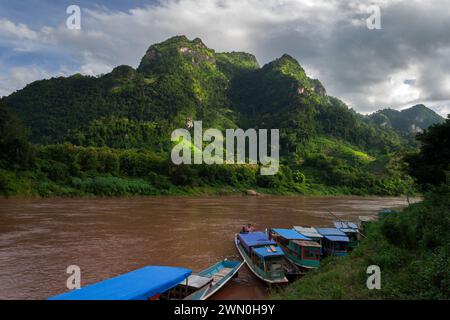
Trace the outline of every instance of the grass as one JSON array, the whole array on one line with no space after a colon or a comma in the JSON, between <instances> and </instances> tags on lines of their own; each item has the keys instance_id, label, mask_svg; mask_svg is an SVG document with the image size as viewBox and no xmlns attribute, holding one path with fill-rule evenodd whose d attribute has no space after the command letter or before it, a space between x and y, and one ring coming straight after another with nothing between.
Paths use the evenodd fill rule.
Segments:
<instances>
[{"instance_id":1,"label":"grass","mask_svg":"<svg viewBox=\"0 0 450 320\"><path fill-rule=\"evenodd\" d=\"M272 295L271 299L286 299L290 300L305 299L438 299L450 299L450 189L448 186L437 189L426 196L426 200L421 203L411 205L398 214L392 214L368 226L367 236L349 256L342 258L328 258L324 260L320 268L309 273L301 279L291 284L283 291ZM378 265L381 269L381 290L369 290L366 285L367 277L366 271L369 265Z\"/></svg>"},{"instance_id":2,"label":"grass","mask_svg":"<svg viewBox=\"0 0 450 320\"><path fill-rule=\"evenodd\" d=\"M311 154L320 154L340 158L363 165L368 164L376 160L376 157L371 156L364 152L359 150L355 147L346 142L339 140L335 140L330 138L322 137L318 137L308 142L304 148L303 152Z\"/></svg>"}]
</instances>

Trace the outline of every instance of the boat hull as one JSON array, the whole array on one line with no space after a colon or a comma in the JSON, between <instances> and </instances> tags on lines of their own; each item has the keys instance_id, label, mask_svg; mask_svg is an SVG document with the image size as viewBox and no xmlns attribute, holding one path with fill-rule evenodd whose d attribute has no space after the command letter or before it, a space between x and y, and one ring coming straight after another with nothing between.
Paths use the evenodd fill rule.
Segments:
<instances>
[{"instance_id":1,"label":"boat hull","mask_svg":"<svg viewBox=\"0 0 450 320\"><path fill-rule=\"evenodd\" d=\"M244 263L244 262L224 260L198 273L198 275L205 277L210 277L214 279L212 283L208 286L197 291L192 294L183 300L207 300L216 293L235 276Z\"/></svg>"},{"instance_id":2,"label":"boat hull","mask_svg":"<svg viewBox=\"0 0 450 320\"><path fill-rule=\"evenodd\" d=\"M311 266L312 265L307 265L303 262L301 262L299 261L290 254L289 254L287 249L284 248L286 247L282 247L283 250L285 250L285 255L288 260L295 265L303 270L310 270L315 269L319 267L319 265L315 265Z\"/></svg>"},{"instance_id":3,"label":"boat hull","mask_svg":"<svg viewBox=\"0 0 450 320\"><path fill-rule=\"evenodd\" d=\"M288 279L285 277L281 279L271 279L264 277L255 270L255 267L250 258L246 253L241 245L239 243L238 236L236 233L235 237L234 242L235 240L235 245L239 253L249 268L252 272L254 274L260 279L270 284L280 284L287 283Z\"/></svg>"}]
</instances>

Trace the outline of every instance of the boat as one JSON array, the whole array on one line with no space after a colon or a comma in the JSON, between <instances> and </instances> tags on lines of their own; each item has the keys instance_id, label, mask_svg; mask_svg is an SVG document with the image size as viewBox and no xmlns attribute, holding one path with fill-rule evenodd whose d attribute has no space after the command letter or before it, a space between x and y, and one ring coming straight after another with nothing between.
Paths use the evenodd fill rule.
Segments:
<instances>
[{"instance_id":1,"label":"boat","mask_svg":"<svg viewBox=\"0 0 450 320\"><path fill-rule=\"evenodd\" d=\"M333 223L335 227L336 228L345 233L345 235L349 238L348 247L349 250L353 250L358 245L358 241L359 229L357 223L352 222L348 221L336 221Z\"/></svg>"},{"instance_id":2,"label":"boat","mask_svg":"<svg viewBox=\"0 0 450 320\"><path fill-rule=\"evenodd\" d=\"M206 300L219 290L231 279L236 275L243 262L228 260L225 259L206 269L196 274L192 274L191 270L183 268L160 266L149 266L75 290L51 298L48 300L180 300Z\"/></svg>"},{"instance_id":3,"label":"boat","mask_svg":"<svg viewBox=\"0 0 450 320\"><path fill-rule=\"evenodd\" d=\"M288 282L284 269L285 259L284 253L281 248L277 246L273 240L269 240L268 236L262 232L251 232L249 233L241 233L235 235L235 244L238 251L251 271L260 279L270 284L280 284Z\"/></svg>"},{"instance_id":4,"label":"boat","mask_svg":"<svg viewBox=\"0 0 450 320\"><path fill-rule=\"evenodd\" d=\"M345 233L340 230L336 228L315 228L323 237L323 249L324 255L333 256L346 256L348 253L348 248L349 238L345 234Z\"/></svg>"},{"instance_id":5,"label":"boat","mask_svg":"<svg viewBox=\"0 0 450 320\"><path fill-rule=\"evenodd\" d=\"M322 246L323 235L322 235L318 232L316 228L308 226L309 227L303 226L294 226L293 229L301 234L306 237L317 243L321 246L321 254L323 254L323 244Z\"/></svg>"},{"instance_id":6,"label":"boat","mask_svg":"<svg viewBox=\"0 0 450 320\"><path fill-rule=\"evenodd\" d=\"M229 260L225 259L206 269L196 274L192 274L184 281L180 282L177 286L163 294L160 299L165 300L180 299L187 300L205 300L209 298L222 288L225 284L235 276L244 263L244 262Z\"/></svg>"},{"instance_id":7,"label":"boat","mask_svg":"<svg viewBox=\"0 0 450 320\"><path fill-rule=\"evenodd\" d=\"M84 287L80 289L75 290L52 297L48 300L155 300L159 299L160 295L169 290L175 287L182 281L186 279L192 274L191 270L183 268L162 266L147 266L140 269L90 285Z\"/></svg>"},{"instance_id":8,"label":"boat","mask_svg":"<svg viewBox=\"0 0 450 320\"><path fill-rule=\"evenodd\" d=\"M303 269L310 269L319 267L320 263L321 249L321 245L307 237L292 229L273 228L268 230L270 238L277 242L278 244L283 250L287 258L293 263Z\"/></svg>"}]
</instances>

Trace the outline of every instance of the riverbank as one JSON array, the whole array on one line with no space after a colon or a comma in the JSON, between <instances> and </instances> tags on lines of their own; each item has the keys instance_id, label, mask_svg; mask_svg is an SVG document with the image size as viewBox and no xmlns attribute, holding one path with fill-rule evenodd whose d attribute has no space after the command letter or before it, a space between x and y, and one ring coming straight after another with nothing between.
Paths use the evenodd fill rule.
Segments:
<instances>
[{"instance_id":1,"label":"riverbank","mask_svg":"<svg viewBox=\"0 0 450 320\"><path fill-rule=\"evenodd\" d=\"M223 165L174 165L166 152L157 153L148 149L115 149L104 147L82 147L69 144L48 145L44 146L30 145L29 157L20 157L29 161L22 163L6 158L0 162L0 194L11 195L50 197L55 196L117 196L140 195L219 194L226 193L237 194L251 189L261 193L286 195L291 194L316 195L362 195L395 196L414 193L414 185L412 179L402 171L404 164L400 153L376 157L358 152L336 140L318 139L309 142L304 155L281 158L279 171L273 176L260 175L260 166L247 164Z\"/></svg>"},{"instance_id":2,"label":"riverbank","mask_svg":"<svg viewBox=\"0 0 450 320\"><path fill-rule=\"evenodd\" d=\"M294 195L317 196L344 196L348 195L365 196L398 196L403 195L396 190L382 189L377 190L343 186L330 186L319 183L309 182L298 184L287 182L278 177L272 177L264 178L276 182L273 187L263 187L255 183L211 184L200 181L194 185L177 185L163 176L156 176L152 178L132 178L124 176L114 176L108 175L72 177L54 180L50 179L45 175L29 171L23 171L17 172L4 170L0 170L0 196L34 198L69 197L81 197L90 198L94 197L147 196L179 196L236 195Z\"/></svg>"},{"instance_id":3,"label":"riverbank","mask_svg":"<svg viewBox=\"0 0 450 320\"><path fill-rule=\"evenodd\" d=\"M441 187L428 194L423 202L410 205L401 212L396 214L391 214L379 221L368 225L366 237L350 255L344 258L333 258L325 259L320 268L309 273L305 277L290 285L280 293L272 295L272 299L417 299L450 299L450 194L449 187ZM369 265L378 265L381 269L381 290L368 290L366 284L367 277L366 270Z\"/></svg>"}]
</instances>

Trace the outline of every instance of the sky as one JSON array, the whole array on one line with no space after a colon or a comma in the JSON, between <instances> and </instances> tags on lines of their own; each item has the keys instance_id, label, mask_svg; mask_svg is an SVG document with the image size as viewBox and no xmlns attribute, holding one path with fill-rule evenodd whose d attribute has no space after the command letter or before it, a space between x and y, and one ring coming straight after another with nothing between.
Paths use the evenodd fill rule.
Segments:
<instances>
[{"instance_id":1,"label":"sky","mask_svg":"<svg viewBox=\"0 0 450 320\"><path fill-rule=\"evenodd\" d=\"M116 66L125 64L136 67L149 46L181 33L191 39L200 37L207 46L217 51L244 51L254 54L262 66L286 53L296 58L310 76L319 79L324 85L329 95L338 97L358 112L366 114L384 108L400 109L423 103L443 116L450 114L450 0L323 0L167 0L163 1L111 0L53 0L24 0L20 1L0 0L0 96L6 96L36 80L78 73L96 75L109 72ZM69 5L78 5L81 9L81 30L71 30L65 25L69 15L65 12ZM380 7L380 29L368 28L366 20L372 15L371 4Z\"/></svg>"}]
</instances>

